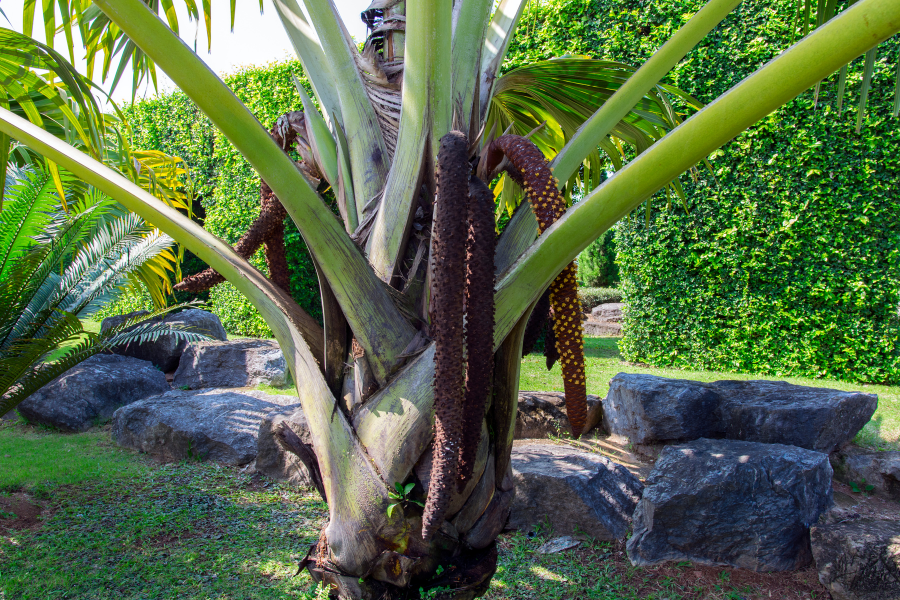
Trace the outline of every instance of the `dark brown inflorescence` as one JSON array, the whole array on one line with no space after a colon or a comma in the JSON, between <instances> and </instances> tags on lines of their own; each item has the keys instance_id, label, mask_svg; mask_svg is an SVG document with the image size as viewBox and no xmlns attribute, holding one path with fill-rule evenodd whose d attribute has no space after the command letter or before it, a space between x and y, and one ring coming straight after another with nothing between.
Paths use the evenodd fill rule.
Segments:
<instances>
[{"instance_id":1,"label":"dark brown inflorescence","mask_svg":"<svg viewBox=\"0 0 900 600\"><path fill-rule=\"evenodd\" d=\"M491 391L493 359L494 309L493 289L494 285L495 226L493 212L494 205L492 191L479 179L473 175L469 184L468 215L468 237L466 243L466 277L465 294L467 362L465 398L462 413L462 434L459 461L458 491L462 492L472 476L481 434L486 402Z\"/></svg>"},{"instance_id":2,"label":"dark brown inflorescence","mask_svg":"<svg viewBox=\"0 0 900 600\"><path fill-rule=\"evenodd\" d=\"M435 423L435 437L431 476L423 519L423 539L430 540L444 520L458 472L458 458L461 427L461 411L464 395L463 318L464 304L468 190L470 168L467 158L467 139L462 133L453 131L442 137L437 159L437 194L432 242L432 297L430 309L431 333L436 344L434 388Z\"/></svg>"},{"instance_id":3,"label":"dark brown inflorescence","mask_svg":"<svg viewBox=\"0 0 900 600\"><path fill-rule=\"evenodd\" d=\"M542 333L544 333L548 323L550 310L549 297L549 290L542 294L529 317L524 334L522 352L523 357L532 353L536 344ZM546 343L546 333L545 335L545 345Z\"/></svg>"},{"instance_id":4,"label":"dark brown inflorescence","mask_svg":"<svg viewBox=\"0 0 900 600\"><path fill-rule=\"evenodd\" d=\"M582 313L577 293L576 266L574 262L564 269L551 284L549 288L557 350L562 364L567 412L572 429L572 434L577 438L581 433L585 423L587 409L583 346ZM492 142L490 151L501 150L518 173L542 233L556 221L566 210L566 203L558 189L558 182L553 176L548 163L538 148L526 138L512 135L505 135Z\"/></svg>"},{"instance_id":5,"label":"dark brown inflorescence","mask_svg":"<svg viewBox=\"0 0 900 600\"><path fill-rule=\"evenodd\" d=\"M286 293L290 294L290 278L284 241L284 220L287 216L286 210L267 184L262 180L260 188L260 214L247 231L239 240L234 248L237 254L246 259L250 258L260 247L264 245L264 252L271 280ZM292 145L298 142L296 130L303 127L303 113L297 111L280 116L270 133L277 143L286 150ZM183 292L200 293L226 280L212 268L208 268L198 273L185 278L174 286L175 290Z\"/></svg>"}]
</instances>

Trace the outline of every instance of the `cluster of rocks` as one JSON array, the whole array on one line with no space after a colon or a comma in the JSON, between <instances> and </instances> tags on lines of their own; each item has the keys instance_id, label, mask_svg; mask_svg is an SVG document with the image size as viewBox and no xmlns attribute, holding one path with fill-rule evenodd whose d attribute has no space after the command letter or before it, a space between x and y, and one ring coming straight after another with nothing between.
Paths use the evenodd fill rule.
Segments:
<instances>
[{"instance_id":1,"label":"cluster of rocks","mask_svg":"<svg viewBox=\"0 0 900 600\"><path fill-rule=\"evenodd\" d=\"M622 313L623 303L605 303L594 307L583 324L583 331L585 336L609 336L620 337L622 334Z\"/></svg>"},{"instance_id":2,"label":"cluster of rocks","mask_svg":"<svg viewBox=\"0 0 900 600\"><path fill-rule=\"evenodd\" d=\"M815 561L821 580L835 599L900 599L900 522L894 519L868 518L834 506L833 478L900 501L900 453L848 450L848 445L877 409L876 395L806 387L771 381L721 381L709 383L619 373L611 382L609 394L603 401L604 425L608 432L627 441L635 451L657 458L631 518L633 532L626 546L629 558L635 565L649 565L671 560L730 566L759 571L783 571L804 567Z\"/></svg>"},{"instance_id":3,"label":"cluster of rocks","mask_svg":"<svg viewBox=\"0 0 900 600\"><path fill-rule=\"evenodd\" d=\"M259 420L272 411L297 402L295 397L272 395L246 389L262 384L280 388L289 382L289 373L284 356L275 341L246 339L229 341L218 317L203 310L187 310L165 317L164 321L207 335L212 341L188 343L174 335L162 335L152 342L134 343L113 348L111 354L96 355L74 367L33 394L17 407L19 414L29 421L54 427L63 431L78 432L112 419L114 437L122 444L149 452L163 459L177 459L204 456L232 464L243 464L255 458ZM148 314L141 312L105 319L101 325L101 331L117 326L129 318Z\"/></svg>"}]
</instances>

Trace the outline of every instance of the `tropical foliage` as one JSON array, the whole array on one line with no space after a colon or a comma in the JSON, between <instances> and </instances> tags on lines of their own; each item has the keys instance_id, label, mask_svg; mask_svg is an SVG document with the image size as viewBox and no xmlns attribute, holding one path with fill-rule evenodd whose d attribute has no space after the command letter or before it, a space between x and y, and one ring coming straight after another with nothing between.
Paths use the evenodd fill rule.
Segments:
<instances>
[{"instance_id":1,"label":"tropical foliage","mask_svg":"<svg viewBox=\"0 0 900 600\"><path fill-rule=\"evenodd\" d=\"M527 211L517 210L498 241L496 259L493 394L484 417L473 478L450 495L447 512L453 521L437 523L433 540L422 539L422 519L415 504L387 515L396 483L414 483L412 499L422 501L429 488L423 465L436 460L431 452L436 348L429 335L429 311L433 307L431 218L439 141L453 129L468 135L467 153L487 184L494 172L482 152L496 137L485 125L495 80L525 3L520 0L465 0L454 20L451 1L378 2L366 13L374 32L361 51L348 37L330 0L304 0L311 24L295 0L274 0L276 8L302 62L322 114L306 103L306 139L335 194L340 220L261 124L154 12L172 4L130 0L94 0L111 24L109 36L127 35L129 42L156 62L235 145L284 205L314 256L323 299L322 329L294 301L222 242L113 171L10 112L0 109L0 128L107 193L181 241L251 300L271 327L292 369L316 456L300 442L296 452L310 464L329 506L329 523L303 566L350 598L392 594L399 588L451 585L469 596L483 591L496 565L495 538L504 524L512 496L508 478L524 327L536 299L588 244L654 194L756 121L900 29L900 5L894 0L860 0L645 149L569 209L538 238L536 218ZM553 159L553 177L565 183L674 65L738 4L738 0L711 0L589 117Z\"/></svg>"},{"instance_id":2,"label":"tropical foliage","mask_svg":"<svg viewBox=\"0 0 900 600\"><path fill-rule=\"evenodd\" d=\"M136 317L100 333L86 331L81 319L88 317L104 302L121 290L130 280L141 281L140 268L161 255L172 261L172 239L144 222L139 216L119 210L114 202L90 189L77 199L70 193L68 204L55 192L55 182L62 184L64 190L73 189L77 183L66 171L59 171L56 182L45 165L35 164L25 169L13 168L8 175L4 209L0 213L0 388L0 415L5 414L32 393L76 364L93 355L120 344L152 340L166 332L185 339L206 339L200 335L176 329L159 322L137 323L149 317Z\"/></svg>"},{"instance_id":3,"label":"tropical foliage","mask_svg":"<svg viewBox=\"0 0 900 600\"><path fill-rule=\"evenodd\" d=\"M6 108L113 168L163 201L191 214L192 206L191 184L184 163L178 158L153 149L141 150L133 148L129 141L131 133L126 122L113 101L107 99L115 111L110 115L101 111L95 93L98 89L55 50L23 34L0 27L0 107ZM180 258L183 252L180 248L176 254L161 254L141 267L141 276L156 308L164 307L172 290L171 278L180 279ZM0 133L0 198L8 165L24 166L33 163L36 157L29 149ZM51 174L64 210L68 210L69 196L82 197L87 187L73 183L64 191L58 168L52 161L42 161Z\"/></svg>"}]
</instances>

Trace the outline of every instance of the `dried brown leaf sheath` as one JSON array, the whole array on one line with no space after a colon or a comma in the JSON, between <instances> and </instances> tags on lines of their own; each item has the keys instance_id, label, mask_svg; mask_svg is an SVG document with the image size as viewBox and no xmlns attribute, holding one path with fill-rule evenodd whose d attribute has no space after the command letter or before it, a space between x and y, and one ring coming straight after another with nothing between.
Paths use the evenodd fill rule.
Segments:
<instances>
[{"instance_id":1,"label":"dried brown leaf sheath","mask_svg":"<svg viewBox=\"0 0 900 600\"><path fill-rule=\"evenodd\" d=\"M466 389L462 415L462 439L459 457L459 477L457 483L458 491L462 492L472 475L480 437L486 402L491 390L493 358L494 314L494 300L493 295L494 281L495 229L493 211L493 193L478 177L472 176L469 183L468 218L468 237L466 243L466 274L465 297L467 366L466 371Z\"/></svg>"},{"instance_id":2,"label":"dried brown leaf sheath","mask_svg":"<svg viewBox=\"0 0 900 600\"><path fill-rule=\"evenodd\" d=\"M581 307L577 295L576 266L573 261L552 283L549 290L557 348L562 365L567 411L573 434L576 438L581 434L586 418L586 385L585 380ZM491 146L502 150L520 177L542 233L566 211L566 205L557 187L558 183L539 149L530 141L519 136L505 135L492 142Z\"/></svg>"},{"instance_id":3,"label":"dried brown leaf sheath","mask_svg":"<svg viewBox=\"0 0 900 600\"><path fill-rule=\"evenodd\" d=\"M461 411L464 394L463 315L467 226L467 205L470 167L467 158L467 139L461 132L451 132L442 137L437 159L437 194L432 241L432 298L430 310L432 336L436 343L434 388L435 424L434 454L429 489L423 517L423 539L430 540L444 520L458 472L458 458L461 427Z\"/></svg>"}]
</instances>

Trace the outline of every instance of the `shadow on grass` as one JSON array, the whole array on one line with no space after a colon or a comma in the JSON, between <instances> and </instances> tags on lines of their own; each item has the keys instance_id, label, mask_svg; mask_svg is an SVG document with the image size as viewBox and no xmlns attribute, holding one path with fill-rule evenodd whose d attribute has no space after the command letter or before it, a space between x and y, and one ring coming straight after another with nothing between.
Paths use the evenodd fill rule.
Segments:
<instances>
[{"instance_id":1,"label":"shadow on grass","mask_svg":"<svg viewBox=\"0 0 900 600\"><path fill-rule=\"evenodd\" d=\"M227 468L209 464L183 463L160 466L148 465L141 473L116 479L101 477L75 485L53 487L47 491L43 526L34 531L8 531L0 535L0 597L19 598L179 598L315 598L314 586L306 573L295 577L297 561L317 538L328 511L325 505L312 491L274 483Z\"/></svg>"}]
</instances>

